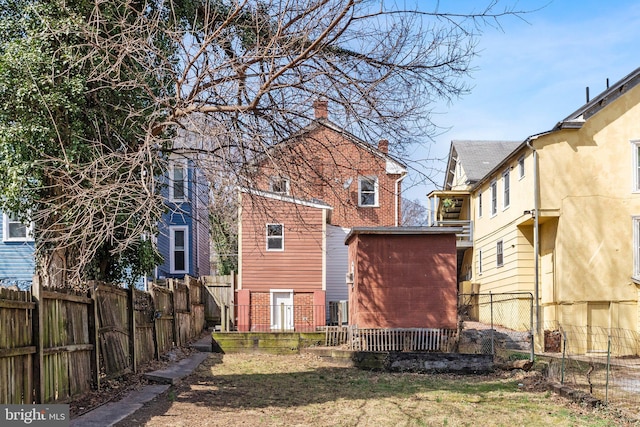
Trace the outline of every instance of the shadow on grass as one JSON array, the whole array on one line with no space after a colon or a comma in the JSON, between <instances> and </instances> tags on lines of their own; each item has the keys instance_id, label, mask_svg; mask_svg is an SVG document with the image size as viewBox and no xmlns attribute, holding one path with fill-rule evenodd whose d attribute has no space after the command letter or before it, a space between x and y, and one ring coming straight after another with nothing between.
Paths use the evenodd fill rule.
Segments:
<instances>
[{"instance_id":1,"label":"shadow on grass","mask_svg":"<svg viewBox=\"0 0 640 427\"><path fill-rule=\"evenodd\" d=\"M152 405L157 405L155 412L143 418L141 414L131 416L138 425L166 412L175 403L182 403L224 410L232 410L259 409L269 407L289 408L342 400L381 399L390 397L401 398L410 398L418 393L434 393L434 400L439 399L439 394L454 393L462 395L472 395L474 399L484 400L488 392L516 392L518 388L516 379L502 379L497 376L451 375L436 375L409 373L392 373L360 370L356 368L322 367L298 372L254 373L222 374L215 365L220 364L225 356L213 354L200 367L197 372L174 390L171 390ZM118 426L137 425L124 422Z\"/></svg>"}]
</instances>

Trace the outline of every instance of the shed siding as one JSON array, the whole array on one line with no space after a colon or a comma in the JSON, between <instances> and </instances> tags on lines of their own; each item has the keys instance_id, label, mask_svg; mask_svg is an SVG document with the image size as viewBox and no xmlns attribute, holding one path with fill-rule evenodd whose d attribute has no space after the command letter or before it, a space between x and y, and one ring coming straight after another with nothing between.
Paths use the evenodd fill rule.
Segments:
<instances>
[{"instance_id":1,"label":"shed siding","mask_svg":"<svg viewBox=\"0 0 640 427\"><path fill-rule=\"evenodd\" d=\"M323 289L323 224L325 217L323 209L305 206L263 198L256 195L241 194L242 233L240 237L243 251L241 264L243 290L267 292L271 289L292 289L296 292L309 292ZM284 225L284 251L266 251L266 223L280 223Z\"/></svg>"},{"instance_id":2,"label":"shed siding","mask_svg":"<svg viewBox=\"0 0 640 427\"><path fill-rule=\"evenodd\" d=\"M351 240L349 250L350 260L355 262L355 286L350 298L350 323L362 328L457 328L457 299L455 234L433 235L402 235L360 234Z\"/></svg>"}]
</instances>

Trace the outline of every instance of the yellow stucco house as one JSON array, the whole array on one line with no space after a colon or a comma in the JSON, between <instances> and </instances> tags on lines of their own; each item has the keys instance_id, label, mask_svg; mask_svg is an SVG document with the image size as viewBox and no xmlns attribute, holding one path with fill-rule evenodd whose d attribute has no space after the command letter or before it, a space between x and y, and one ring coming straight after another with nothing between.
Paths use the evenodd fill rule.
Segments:
<instances>
[{"instance_id":1,"label":"yellow stucco house","mask_svg":"<svg viewBox=\"0 0 640 427\"><path fill-rule=\"evenodd\" d=\"M637 338L640 328L640 67L581 107L549 130L529 137L524 141L452 141L443 189L428 194L435 213L432 222L438 225L464 225L466 233L459 238L459 282L473 284L472 289L479 293L528 292L535 296L534 319L537 333L563 325L629 331ZM586 336L583 345L585 351L600 351L600 344Z\"/></svg>"}]
</instances>

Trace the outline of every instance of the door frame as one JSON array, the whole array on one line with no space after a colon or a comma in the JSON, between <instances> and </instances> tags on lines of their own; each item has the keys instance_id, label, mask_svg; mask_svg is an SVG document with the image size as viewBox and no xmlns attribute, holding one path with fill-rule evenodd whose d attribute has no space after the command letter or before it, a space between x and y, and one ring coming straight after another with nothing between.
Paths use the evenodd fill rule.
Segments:
<instances>
[{"instance_id":1,"label":"door frame","mask_svg":"<svg viewBox=\"0 0 640 427\"><path fill-rule=\"evenodd\" d=\"M293 289L270 289L270 321L272 330L280 330L293 331L295 327L294 322L294 293ZM284 311L285 309L284 319L280 319L281 315L280 308L276 306L275 295L280 293L281 295L288 294L288 298L289 304L285 304Z\"/></svg>"}]
</instances>

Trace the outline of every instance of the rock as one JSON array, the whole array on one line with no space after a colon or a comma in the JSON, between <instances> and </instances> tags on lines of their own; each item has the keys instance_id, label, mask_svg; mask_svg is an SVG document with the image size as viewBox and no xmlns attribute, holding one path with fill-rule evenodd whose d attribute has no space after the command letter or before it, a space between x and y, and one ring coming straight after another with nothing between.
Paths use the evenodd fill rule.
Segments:
<instances>
[{"instance_id":1,"label":"rock","mask_svg":"<svg viewBox=\"0 0 640 427\"><path fill-rule=\"evenodd\" d=\"M496 366L500 369L505 370L513 370L520 369L524 371L529 371L533 365L533 362L529 360L516 360L514 361L508 361L504 363Z\"/></svg>"}]
</instances>

